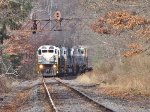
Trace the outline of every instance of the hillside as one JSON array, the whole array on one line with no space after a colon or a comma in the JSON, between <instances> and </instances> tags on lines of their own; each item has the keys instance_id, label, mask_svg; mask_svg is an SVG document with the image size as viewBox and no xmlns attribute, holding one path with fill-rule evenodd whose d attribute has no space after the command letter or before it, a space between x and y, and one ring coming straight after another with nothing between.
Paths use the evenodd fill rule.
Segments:
<instances>
[{"instance_id":1,"label":"hillside","mask_svg":"<svg viewBox=\"0 0 150 112\"><path fill-rule=\"evenodd\" d=\"M114 95L120 93L123 95L122 93L129 92L129 94L135 94L137 93L142 94L149 95L150 91L148 84L150 80L149 69L150 65L149 58L150 47L149 45L150 35L149 31L150 25L150 16L149 9L150 2L146 0L118 0L114 1L104 0L99 1L97 0L93 0L88 3L87 1L81 0L81 5L82 5L80 10L82 9L84 13L78 11L78 15L79 14L86 17L91 19L84 19L83 27L84 26L80 32L80 38L86 41L82 41L82 44L90 45L90 50L92 63L95 69L93 73L87 75L90 77L91 82L95 82L100 84L103 89L103 85L106 90L104 91ZM83 75L79 79L82 83L82 79L88 77Z\"/></svg>"}]
</instances>

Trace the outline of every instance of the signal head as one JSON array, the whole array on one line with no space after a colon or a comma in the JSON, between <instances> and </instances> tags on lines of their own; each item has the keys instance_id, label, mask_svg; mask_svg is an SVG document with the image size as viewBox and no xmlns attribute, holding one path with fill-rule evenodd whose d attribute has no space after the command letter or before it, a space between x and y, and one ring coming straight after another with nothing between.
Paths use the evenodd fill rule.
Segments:
<instances>
[{"instance_id":1,"label":"signal head","mask_svg":"<svg viewBox=\"0 0 150 112\"><path fill-rule=\"evenodd\" d=\"M58 21L62 20L61 19L61 15L60 11L56 11L54 14L54 19Z\"/></svg>"}]
</instances>

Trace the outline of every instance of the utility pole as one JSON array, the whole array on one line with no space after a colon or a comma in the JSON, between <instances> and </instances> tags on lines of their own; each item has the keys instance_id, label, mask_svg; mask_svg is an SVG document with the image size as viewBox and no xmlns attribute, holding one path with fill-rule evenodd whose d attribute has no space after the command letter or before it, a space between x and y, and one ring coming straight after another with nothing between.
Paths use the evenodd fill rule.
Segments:
<instances>
[{"instance_id":1,"label":"utility pole","mask_svg":"<svg viewBox=\"0 0 150 112\"><path fill-rule=\"evenodd\" d=\"M50 4L49 0L46 0L47 10L49 15L50 8L49 5L49 2Z\"/></svg>"},{"instance_id":2,"label":"utility pole","mask_svg":"<svg viewBox=\"0 0 150 112\"><path fill-rule=\"evenodd\" d=\"M50 10L48 12L50 15L50 27L51 29L51 24L52 14L53 2L53 0L50 0Z\"/></svg>"}]
</instances>

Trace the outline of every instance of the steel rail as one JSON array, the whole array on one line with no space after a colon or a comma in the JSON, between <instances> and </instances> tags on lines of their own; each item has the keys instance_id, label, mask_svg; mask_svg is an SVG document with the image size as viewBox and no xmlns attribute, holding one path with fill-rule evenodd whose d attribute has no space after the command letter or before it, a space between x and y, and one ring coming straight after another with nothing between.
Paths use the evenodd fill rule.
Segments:
<instances>
[{"instance_id":1,"label":"steel rail","mask_svg":"<svg viewBox=\"0 0 150 112\"><path fill-rule=\"evenodd\" d=\"M84 97L88 100L99 106L101 108L102 112L115 112L111 109L110 109L107 107L101 104L87 95L81 91L76 89L73 87L63 82L59 79L54 78L56 79L55 80L67 87L69 88L83 97Z\"/></svg>"},{"instance_id":2,"label":"steel rail","mask_svg":"<svg viewBox=\"0 0 150 112\"><path fill-rule=\"evenodd\" d=\"M55 105L53 100L52 99L51 95L49 91L45 81L43 77L42 80L42 81L47 94L49 98L49 102L50 101L53 108L55 112L59 112L58 111Z\"/></svg>"}]
</instances>

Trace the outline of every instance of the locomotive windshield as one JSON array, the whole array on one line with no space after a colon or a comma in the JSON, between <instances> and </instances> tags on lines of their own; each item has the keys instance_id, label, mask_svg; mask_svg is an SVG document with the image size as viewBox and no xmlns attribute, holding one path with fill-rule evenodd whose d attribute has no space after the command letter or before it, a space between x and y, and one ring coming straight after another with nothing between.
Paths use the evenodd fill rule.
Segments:
<instances>
[{"instance_id":1,"label":"locomotive windshield","mask_svg":"<svg viewBox=\"0 0 150 112\"><path fill-rule=\"evenodd\" d=\"M84 54L84 50L82 48L81 53L82 54Z\"/></svg>"},{"instance_id":2,"label":"locomotive windshield","mask_svg":"<svg viewBox=\"0 0 150 112\"><path fill-rule=\"evenodd\" d=\"M47 53L47 50L42 50L42 53Z\"/></svg>"},{"instance_id":3,"label":"locomotive windshield","mask_svg":"<svg viewBox=\"0 0 150 112\"><path fill-rule=\"evenodd\" d=\"M55 51L53 50L42 50L42 53L53 53Z\"/></svg>"},{"instance_id":4,"label":"locomotive windshield","mask_svg":"<svg viewBox=\"0 0 150 112\"><path fill-rule=\"evenodd\" d=\"M48 53L53 53L55 51L53 50L48 50Z\"/></svg>"},{"instance_id":5,"label":"locomotive windshield","mask_svg":"<svg viewBox=\"0 0 150 112\"><path fill-rule=\"evenodd\" d=\"M84 54L84 49L78 49L78 51L80 54Z\"/></svg>"}]
</instances>

